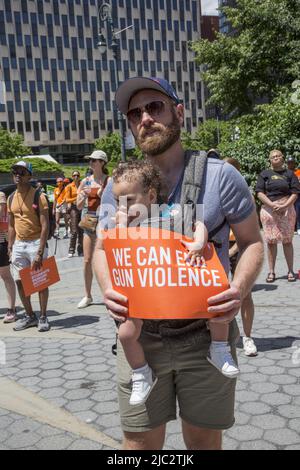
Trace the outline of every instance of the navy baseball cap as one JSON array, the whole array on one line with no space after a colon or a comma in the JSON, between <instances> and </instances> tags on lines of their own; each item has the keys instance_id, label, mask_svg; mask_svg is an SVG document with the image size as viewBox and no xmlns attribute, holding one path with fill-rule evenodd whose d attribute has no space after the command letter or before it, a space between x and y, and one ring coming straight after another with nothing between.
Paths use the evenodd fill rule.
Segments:
<instances>
[{"instance_id":1,"label":"navy baseball cap","mask_svg":"<svg viewBox=\"0 0 300 470\"><path fill-rule=\"evenodd\" d=\"M161 78L152 77L148 78L144 77L134 77L128 79L120 85L116 92L115 99L118 108L123 114L127 114L128 110L129 103L132 97L139 91L147 89L152 89L160 92L164 94L173 100L176 104L180 104L180 100L174 89L165 79Z\"/></svg>"}]
</instances>

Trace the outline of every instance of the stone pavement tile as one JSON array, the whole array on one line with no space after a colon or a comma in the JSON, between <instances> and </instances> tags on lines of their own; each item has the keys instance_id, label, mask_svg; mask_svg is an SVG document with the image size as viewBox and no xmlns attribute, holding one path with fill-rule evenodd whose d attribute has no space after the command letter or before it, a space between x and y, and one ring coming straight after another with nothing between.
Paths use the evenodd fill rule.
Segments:
<instances>
[{"instance_id":1,"label":"stone pavement tile","mask_svg":"<svg viewBox=\"0 0 300 470\"><path fill-rule=\"evenodd\" d=\"M225 451L228 450L237 450L239 446L239 442L236 440L230 438L226 435L226 431L224 434L223 441L223 448Z\"/></svg>"},{"instance_id":2,"label":"stone pavement tile","mask_svg":"<svg viewBox=\"0 0 300 470\"><path fill-rule=\"evenodd\" d=\"M97 391L93 393L93 394L90 398L96 402L99 403L110 401L112 401L113 400L117 402L118 399L117 392L113 390L104 390L100 391Z\"/></svg>"},{"instance_id":3,"label":"stone pavement tile","mask_svg":"<svg viewBox=\"0 0 300 470\"><path fill-rule=\"evenodd\" d=\"M285 393L292 396L300 396L300 385L299 383L296 385L287 385L282 387L284 393Z\"/></svg>"},{"instance_id":4,"label":"stone pavement tile","mask_svg":"<svg viewBox=\"0 0 300 470\"><path fill-rule=\"evenodd\" d=\"M66 449L71 445L73 441L72 437L70 437L65 433L61 433L63 434L52 436L50 436L40 439L36 447L40 450L62 450Z\"/></svg>"},{"instance_id":5,"label":"stone pavement tile","mask_svg":"<svg viewBox=\"0 0 300 470\"><path fill-rule=\"evenodd\" d=\"M250 403L246 403L242 404L239 406L239 410L246 414L249 414L254 416L257 415L262 415L266 413L271 412L271 407L263 403L257 402L252 402Z\"/></svg>"},{"instance_id":6,"label":"stone pavement tile","mask_svg":"<svg viewBox=\"0 0 300 470\"><path fill-rule=\"evenodd\" d=\"M50 388L42 389L39 394L42 397L46 399L58 398L61 397L65 394L65 390L63 388L59 387L52 387L54 388Z\"/></svg>"},{"instance_id":7,"label":"stone pavement tile","mask_svg":"<svg viewBox=\"0 0 300 470\"><path fill-rule=\"evenodd\" d=\"M1 416L0 421L0 429L3 430L7 429L9 425L11 425L13 423L13 419L9 416Z\"/></svg>"},{"instance_id":8,"label":"stone pavement tile","mask_svg":"<svg viewBox=\"0 0 300 470\"><path fill-rule=\"evenodd\" d=\"M261 397L261 401L270 405L284 405L290 403L292 399L293 398L288 395L283 393L279 393L275 392L276 393L264 394Z\"/></svg>"},{"instance_id":9,"label":"stone pavement tile","mask_svg":"<svg viewBox=\"0 0 300 470\"><path fill-rule=\"evenodd\" d=\"M186 449L181 433L180 431L180 433L167 436L166 439L164 448L166 449L175 450L182 450Z\"/></svg>"},{"instance_id":10,"label":"stone pavement tile","mask_svg":"<svg viewBox=\"0 0 300 470\"><path fill-rule=\"evenodd\" d=\"M239 425L244 425L248 423L250 419L250 415L237 411L235 413L236 424Z\"/></svg>"},{"instance_id":11,"label":"stone pavement tile","mask_svg":"<svg viewBox=\"0 0 300 470\"><path fill-rule=\"evenodd\" d=\"M250 385L250 389L255 392L262 394L265 393L269 393L276 392L279 388L280 386L276 384L270 383L255 383Z\"/></svg>"},{"instance_id":12,"label":"stone pavement tile","mask_svg":"<svg viewBox=\"0 0 300 470\"><path fill-rule=\"evenodd\" d=\"M281 416L292 419L293 418L300 418L300 408L299 406L287 405L282 405L277 408L278 413L281 415Z\"/></svg>"},{"instance_id":13,"label":"stone pavement tile","mask_svg":"<svg viewBox=\"0 0 300 470\"><path fill-rule=\"evenodd\" d=\"M61 377L64 373L64 371L62 370L48 370L40 373L39 377L41 377L41 379L49 379L49 380L53 378L57 378Z\"/></svg>"},{"instance_id":14,"label":"stone pavement tile","mask_svg":"<svg viewBox=\"0 0 300 470\"><path fill-rule=\"evenodd\" d=\"M95 403L90 400L84 399L78 399L80 400L75 400L71 401L66 404L66 409L72 413L73 412L85 411L90 410L93 408L94 404Z\"/></svg>"},{"instance_id":15,"label":"stone pavement tile","mask_svg":"<svg viewBox=\"0 0 300 470\"><path fill-rule=\"evenodd\" d=\"M120 416L118 411L116 412L105 415L100 415L97 413L93 413L96 417L96 422L101 428L116 427L120 427Z\"/></svg>"},{"instance_id":16,"label":"stone pavement tile","mask_svg":"<svg viewBox=\"0 0 300 470\"><path fill-rule=\"evenodd\" d=\"M88 423L92 423L97 421L98 415L92 411L91 410L87 410L89 411L75 412L72 414L82 421ZM113 424L112 422L111 424Z\"/></svg>"},{"instance_id":17,"label":"stone pavement tile","mask_svg":"<svg viewBox=\"0 0 300 470\"><path fill-rule=\"evenodd\" d=\"M293 384L297 382L297 378L289 375L283 374L281 375L275 375L270 377L270 382L281 385L289 384Z\"/></svg>"},{"instance_id":18,"label":"stone pavement tile","mask_svg":"<svg viewBox=\"0 0 300 470\"><path fill-rule=\"evenodd\" d=\"M100 403L93 407L93 411L101 416L104 414L106 414L118 411L119 410L119 406L117 401L110 401L112 402L107 401L106 402Z\"/></svg>"},{"instance_id":19,"label":"stone pavement tile","mask_svg":"<svg viewBox=\"0 0 300 470\"><path fill-rule=\"evenodd\" d=\"M88 440L82 439L81 439L73 442L68 448L68 450L103 450L103 445L99 443Z\"/></svg>"},{"instance_id":20,"label":"stone pavement tile","mask_svg":"<svg viewBox=\"0 0 300 470\"><path fill-rule=\"evenodd\" d=\"M251 420L251 424L265 430L269 430L276 429L285 428L287 424L287 420L281 417L272 415L271 414L267 414L265 415L261 415L252 417Z\"/></svg>"},{"instance_id":21,"label":"stone pavement tile","mask_svg":"<svg viewBox=\"0 0 300 470\"><path fill-rule=\"evenodd\" d=\"M300 444L300 437L298 433L294 431L287 429L279 429L275 430L270 430L265 432L264 437L265 440L277 445L281 446L298 444L299 446Z\"/></svg>"},{"instance_id":22,"label":"stone pavement tile","mask_svg":"<svg viewBox=\"0 0 300 470\"><path fill-rule=\"evenodd\" d=\"M51 388L58 387L62 386L65 382L66 381L62 378L48 378L50 379L45 379L41 380L40 387L44 389L47 388ZM21 381L18 382L21 383Z\"/></svg>"},{"instance_id":23,"label":"stone pavement tile","mask_svg":"<svg viewBox=\"0 0 300 470\"><path fill-rule=\"evenodd\" d=\"M0 443L5 442L11 437L11 433L10 433L4 429L1 429L0 434Z\"/></svg>"},{"instance_id":24,"label":"stone pavement tile","mask_svg":"<svg viewBox=\"0 0 300 470\"><path fill-rule=\"evenodd\" d=\"M250 425L238 426L237 425L227 431L229 437L240 441L244 441L257 440L263 437L263 430L255 426Z\"/></svg>"},{"instance_id":25,"label":"stone pavement tile","mask_svg":"<svg viewBox=\"0 0 300 470\"><path fill-rule=\"evenodd\" d=\"M276 446L270 443L263 440L257 440L259 441L242 442L239 447L239 450L276 450L277 448Z\"/></svg>"},{"instance_id":26,"label":"stone pavement tile","mask_svg":"<svg viewBox=\"0 0 300 470\"><path fill-rule=\"evenodd\" d=\"M290 419L288 422L288 426L290 429L295 431L299 433L300 436L300 419L298 418L294 418L296 419Z\"/></svg>"},{"instance_id":27,"label":"stone pavement tile","mask_svg":"<svg viewBox=\"0 0 300 470\"><path fill-rule=\"evenodd\" d=\"M31 432L27 433L21 433L23 434L18 433L14 433L5 443L6 446L11 449L24 449L28 448L31 449L42 439L39 435L34 432Z\"/></svg>"},{"instance_id":28,"label":"stone pavement tile","mask_svg":"<svg viewBox=\"0 0 300 470\"><path fill-rule=\"evenodd\" d=\"M69 391L64 395L67 400L79 400L87 398L92 394L92 391L87 389L77 389L75 390Z\"/></svg>"}]
</instances>

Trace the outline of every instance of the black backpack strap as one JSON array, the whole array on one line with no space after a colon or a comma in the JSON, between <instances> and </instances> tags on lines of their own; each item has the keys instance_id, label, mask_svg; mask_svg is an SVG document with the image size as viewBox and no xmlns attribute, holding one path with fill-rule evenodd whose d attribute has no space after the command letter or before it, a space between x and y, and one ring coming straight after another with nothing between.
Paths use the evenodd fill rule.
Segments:
<instances>
[{"instance_id":1,"label":"black backpack strap","mask_svg":"<svg viewBox=\"0 0 300 470\"><path fill-rule=\"evenodd\" d=\"M9 210L10 212L11 210L11 208L14 196L16 192L15 190L14 192L10 194L7 200L7 206Z\"/></svg>"},{"instance_id":2,"label":"black backpack strap","mask_svg":"<svg viewBox=\"0 0 300 470\"><path fill-rule=\"evenodd\" d=\"M34 196L33 205L38 217L40 216L39 203L40 198L40 194L41 194L39 189L36 189Z\"/></svg>"},{"instance_id":3,"label":"black backpack strap","mask_svg":"<svg viewBox=\"0 0 300 470\"><path fill-rule=\"evenodd\" d=\"M206 170L207 158L206 152L202 151L189 151L185 153L185 166L183 180L182 184L180 204L183 210L184 234L192 238L193 236L193 231L196 215L196 207L202 187L204 174Z\"/></svg>"},{"instance_id":4,"label":"black backpack strap","mask_svg":"<svg viewBox=\"0 0 300 470\"><path fill-rule=\"evenodd\" d=\"M206 172L207 164L207 154L203 151L190 151L185 153L185 167L183 179L180 204L184 211L183 221L184 221L183 233L193 239L194 224L196 219L196 206L199 199L199 196L203 186L204 176ZM215 237L226 224L227 222L225 217L224 220L208 234L209 241L214 243L216 247L221 247L221 245Z\"/></svg>"}]
</instances>

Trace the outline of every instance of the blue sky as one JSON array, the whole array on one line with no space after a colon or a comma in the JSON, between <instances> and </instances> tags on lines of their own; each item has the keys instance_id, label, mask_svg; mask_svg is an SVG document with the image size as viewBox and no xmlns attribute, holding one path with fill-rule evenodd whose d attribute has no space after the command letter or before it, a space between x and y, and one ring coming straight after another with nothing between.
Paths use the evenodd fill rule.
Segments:
<instances>
[{"instance_id":1,"label":"blue sky","mask_svg":"<svg viewBox=\"0 0 300 470\"><path fill-rule=\"evenodd\" d=\"M217 9L218 5L218 0L201 0L203 14L208 14L213 15L213 14L217 15L218 13L216 9Z\"/></svg>"}]
</instances>

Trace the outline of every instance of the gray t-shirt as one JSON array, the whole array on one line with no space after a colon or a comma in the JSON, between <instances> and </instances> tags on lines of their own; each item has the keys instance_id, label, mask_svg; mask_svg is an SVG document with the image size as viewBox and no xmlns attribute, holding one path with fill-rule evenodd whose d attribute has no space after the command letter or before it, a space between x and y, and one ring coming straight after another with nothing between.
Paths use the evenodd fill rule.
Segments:
<instances>
[{"instance_id":1,"label":"gray t-shirt","mask_svg":"<svg viewBox=\"0 0 300 470\"><path fill-rule=\"evenodd\" d=\"M237 224L245 220L255 209L252 197L248 187L244 179L238 171L231 165L220 160L207 158L207 169L204 175L202 185L202 190L199 196L197 203L203 205L203 221L209 233L221 224L225 218L227 222L215 237L221 243L221 247L217 248L217 252L226 272L229 273L229 233L231 224ZM110 179L103 193L102 198L99 217L99 225L101 229L114 227L114 223L111 219L114 215L116 208L116 204L112 190L113 181ZM177 184L169 196L168 205L179 204L183 179L183 172Z\"/></svg>"}]
</instances>

